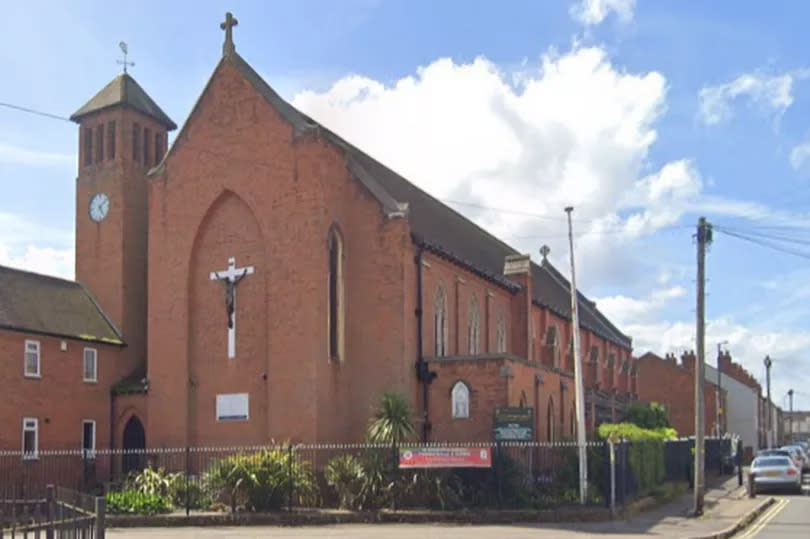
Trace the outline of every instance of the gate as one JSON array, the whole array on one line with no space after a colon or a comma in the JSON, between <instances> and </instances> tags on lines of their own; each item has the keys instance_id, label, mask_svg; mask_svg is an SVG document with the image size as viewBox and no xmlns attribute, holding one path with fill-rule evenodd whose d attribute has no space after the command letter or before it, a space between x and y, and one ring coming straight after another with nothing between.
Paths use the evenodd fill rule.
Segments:
<instances>
[{"instance_id":1,"label":"gate","mask_svg":"<svg viewBox=\"0 0 810 539\"><path fill-rule=\"evenodd\" d=\"M103 497L92 496L72 490L48 485L46 498L29 500L13 499L0 500L0 539L18 538L69 539L105 539L105 501Z\"/></svg>"}]
</instances>

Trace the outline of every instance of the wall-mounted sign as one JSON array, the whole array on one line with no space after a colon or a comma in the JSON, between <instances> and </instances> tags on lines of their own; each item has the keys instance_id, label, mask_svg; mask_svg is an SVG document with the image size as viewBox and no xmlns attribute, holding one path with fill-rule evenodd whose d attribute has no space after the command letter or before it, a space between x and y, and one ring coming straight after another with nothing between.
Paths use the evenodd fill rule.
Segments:
<instances>
[{"instance_id":1,"label":"wall-mounted sign","mask_svg":"<svg viewBox=\"0 0 810 539\"><path fill-rule=\"evenodd\" d=\"M237 393L235 394L218 394L216 397L216 417L217 421L247 421L249 418L249 397L248 393Z\"/></svg>"},{"instance_id":2,"label":"wall-mounted sign","mask_svg":"<svg viewBox=\"0 0 810 539\"><path fill-rule=\"evenodd\" d=\"M494 419L494 435L496 441L534 441L534 425L533 408L526 407L524 408L496 408Z\"/></svg>"},{"instance_id":3,"label":"wall-mounted sign","mask_svg":"<svg viewBox=\"0 0 810 539\"><path fill-rule=\"evenodd\" d=\"M414 448L401 449L399 457L399 468L487 468L491 467L492 459L490 447L448 447L444 448L436 447L418 447Z\"/></svg>"}]
</instances>

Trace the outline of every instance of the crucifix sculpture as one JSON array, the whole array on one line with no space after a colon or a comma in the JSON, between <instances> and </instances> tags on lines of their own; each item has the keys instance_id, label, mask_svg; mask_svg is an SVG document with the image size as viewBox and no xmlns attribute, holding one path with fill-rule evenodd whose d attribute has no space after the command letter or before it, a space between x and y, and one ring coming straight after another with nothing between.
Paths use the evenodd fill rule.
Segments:
<instances>
[{"instance_id":1,"label":"crucifix sculpture","mask_svg":"<svg viewBox=\"0 0 810 539\"><path fill-rule=\"evenodd\" d=\"M219 25L221 29L225 30L225 40L223 44L223 56L228 56L231 54L235 53L235 47L232 36L232 28L238 24L238 20L233 17L232 13L228 12L226 14L226 20Z\"/></svg>"},{"instance_id":2,"label":"crucifix sculpture","mask_svg":"<svg viewBox=\"0 0 810 539\"><path fill-rule=\"evenodd\" d=\"M209 276L211 280L217 280L222 281L225 286L225 302L227 319L228 337L228 357L231 359L235 358L236 348L236 319L235 315L236 305L236 285L245 277L254 273L254 266L247 266L240 268L236 268L235 258L231 257L228 261L228 267L226 270L211 272Z\"/></svg>"}]
</instances>

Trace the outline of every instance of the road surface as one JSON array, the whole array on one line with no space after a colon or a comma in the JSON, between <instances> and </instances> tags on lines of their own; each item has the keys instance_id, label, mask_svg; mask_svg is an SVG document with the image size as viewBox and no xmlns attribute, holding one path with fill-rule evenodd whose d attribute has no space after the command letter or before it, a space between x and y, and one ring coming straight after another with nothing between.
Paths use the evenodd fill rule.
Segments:
<instances>
[{"instance_id":1,"label":"road surface","mask_svg":"<svg viewBox=\"0 0 810 539\"><path fill-rule=\"evenodd\" d=\"M778 495L777 503L747 530L738 535L734 539L804 539L810 537L810 475L804 475L804 490L803 495L794 494Z\"/></svg>"}]
</instances>

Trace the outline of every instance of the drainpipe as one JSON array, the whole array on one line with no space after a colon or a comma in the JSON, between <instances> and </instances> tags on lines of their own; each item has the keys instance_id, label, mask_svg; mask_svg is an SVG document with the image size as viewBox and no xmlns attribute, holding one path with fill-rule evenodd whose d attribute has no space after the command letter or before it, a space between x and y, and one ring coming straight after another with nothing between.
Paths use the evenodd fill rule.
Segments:
<instances>
[{"instance_id":1,"label":"drainpipe","mask_svg":"<svg viewBox=\"0 0 810 539\"><path fill-rule=\"evenodd\" d=\"M420 242L414 261L416 265L417 292L416 297L416 306L415 313L417 321L417 349L416 370L417 378L422 384L423 425L422 436L422 442L428 442L431 426L429 415L429 385L436 376L436 372L431 372L427 363L424 358L423 349L423 302L422 279L422 260L424 248Z\"/></svg>"}]
</instances>

